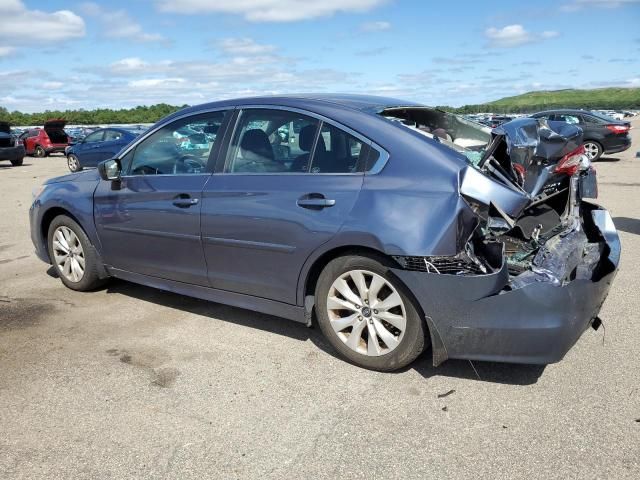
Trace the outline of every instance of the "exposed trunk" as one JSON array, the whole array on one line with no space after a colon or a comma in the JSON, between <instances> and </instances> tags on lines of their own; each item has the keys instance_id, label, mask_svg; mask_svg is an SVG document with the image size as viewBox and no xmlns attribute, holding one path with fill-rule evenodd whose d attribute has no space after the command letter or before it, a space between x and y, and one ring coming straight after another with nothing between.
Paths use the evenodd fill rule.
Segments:
<instances>
[{"instance_id":1,"label":"exposed trunk","mask_svg":"<svg viewBox=\"0 0 640 480\"><path fill-rule=\"evenodd\" d=\"M63 129L57 128L49 128L45 127L45 130L52 144L67 144L69 140L67 134Z\"/></svg>"}]
</instances>

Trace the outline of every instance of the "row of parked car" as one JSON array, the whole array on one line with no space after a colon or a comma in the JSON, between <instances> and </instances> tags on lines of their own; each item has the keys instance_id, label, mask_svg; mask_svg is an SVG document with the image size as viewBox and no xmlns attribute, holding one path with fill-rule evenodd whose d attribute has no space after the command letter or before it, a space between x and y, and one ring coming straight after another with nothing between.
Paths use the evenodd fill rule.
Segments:
<instances>
[{"instance_id":1,"label":"row of parked car","mask_svg":"<svg viewBox=\"0 0 640 480\"><path fill-rule=\"evenodd\" d=\"M85 167L95 167L101 161L112 157L125 146L147 129L143 126L127 127L110 127L106 128L92 127L81 127L69 129L65 129L66 121L59 119L48 120L42 127L12 130L7 122L0 122L0 160L9 160L15 166L22 165L25 155L42 158L54 153L62 153L66 156L69 169L73 172L78 171Z\"/></svg>"},{"instance_id":2,"label":"row of parked car","mask_svg":"<svg viewBox=\"0 0 640 480\"><path fill-rule=\"evenodd\" d=\"M24 156L45 157L53 153L64 153L70 171L76 172L88 167L94 167L102 161L112 157L147 129L143 126L125 127L82 127L71 129L65 129L66 124L65 120L55 119L46 122L42 127L13 131L7 122L0 122L0 160L9 160L15 166L22 165ZM628 134L631 127L630 122L613 118L598 111L562 109L535 113L530 117L556 121L561 121L578 126L583 130L583 138L586 154L592 162L604 155L624 151L630 147L631 140ZM484 117L480 114L465 117L490 128L495 128L518 117L514 116L495 115L488 117ZM190 142L195 145L206 142L198 139L207 133L195 131L185 131L176 136L176 143Z\"/></svg>"}]
</instances>

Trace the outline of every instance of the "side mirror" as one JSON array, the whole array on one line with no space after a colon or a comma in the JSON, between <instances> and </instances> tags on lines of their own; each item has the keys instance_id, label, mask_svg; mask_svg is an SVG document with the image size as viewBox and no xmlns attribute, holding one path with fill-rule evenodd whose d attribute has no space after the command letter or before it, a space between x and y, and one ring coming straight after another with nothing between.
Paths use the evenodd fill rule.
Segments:
<instances>
[{"instance_id":1,"label":"side mirror","mask_svg":"<svg viewBox=\"0 0 640 480\"><path fill-rule=\"evenodd\" d=\"M111 181L115 181L120 180L121 170L121 166L119 160L115 158L104 161L98 164L98 170L100 175L103 180Z\"/></svg>"}]
</instances>

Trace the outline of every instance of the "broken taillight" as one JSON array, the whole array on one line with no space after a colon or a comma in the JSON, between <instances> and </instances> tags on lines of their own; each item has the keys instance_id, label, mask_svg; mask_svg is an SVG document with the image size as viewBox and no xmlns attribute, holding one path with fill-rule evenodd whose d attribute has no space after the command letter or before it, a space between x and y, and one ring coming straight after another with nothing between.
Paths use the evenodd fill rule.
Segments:
<instances>
[{"instance_id":1,"label":"broken taillight","mask_svg":"<svg viewBox=\"0 0 640 480\"><path fill-rule=\"evenodd\" d=\"M620 134L626 133L629 131L629 127L625 125L606 125L606 128L613 132L613 133Z\"/></svg>"},{"instance_id":2,"label":"broken taillight","mask_svg":"<svg viewBox=\"0 0 640 480\"><path fill-rule=\"evenodd\" d=\"M583 155L585 155L585 149L583 145L564 156L557 164L554 171L556 173L564 173L570 176L574 175L578 170L580 166Z\"/></svg>"}]
</instances>

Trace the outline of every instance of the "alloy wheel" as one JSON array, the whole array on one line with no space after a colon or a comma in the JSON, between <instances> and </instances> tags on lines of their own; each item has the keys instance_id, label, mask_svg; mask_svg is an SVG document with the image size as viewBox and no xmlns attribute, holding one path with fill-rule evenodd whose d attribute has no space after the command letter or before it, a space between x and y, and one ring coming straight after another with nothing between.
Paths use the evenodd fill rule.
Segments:
<instances>
[{"instance_id":1,"label":"alloy wheel","mask_svg":"<svg viewBox=\"0 0 640 480\"><path fill-rule=\"evenodd\" d=\"M79 164L78 161L77 157L74 156L76 155L69 155L67 158L68 167L71 172L76 172L78 169Z\"/></svg>"},{"instance_id":2,"label":"alloy wheel","mask_svg":"<svg viewBox=\"0 0 640 480\"><path fill-rule=\"evenodd\" d=\"M60 226L55 231L53 237L53 249L54 259L60 273L68 280L76 283L81 281L84 275L85 267L85 257L83 249L79 239L75 233L68 226Z\"/></svg>"},{"instance_id":3,"label":"alloy wheel","mask_svg":"<svg viewBox=\"0 0 640 480\"><path fill-rule=\"evenodd\" d=\"M407 323L406 310L401 296L390 282L380 275L366 270L351 270L343 274L332 283L327 299L327 311L331 326L342 342L358 353L369 356L381 356L393 351L400 343L405 332Z\"/></svg>"},{"instance_id":4,"label":"alloy wheel","mask_svg":"<svg viewBox=\"0 0 640 480\"><path fill-rule=\"evenodd\" d=\"M599 149L598 145L592 142L586 142L585 144L584 142L585 153L589 159L589 160L593 160L597 157L599 153Z\"/></svg>"}]
</instances>

